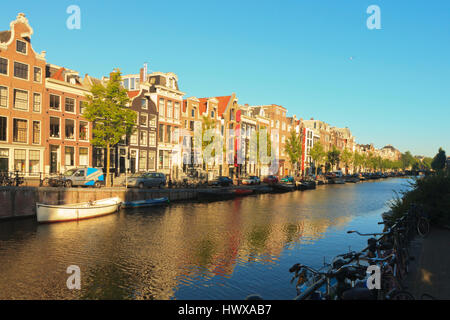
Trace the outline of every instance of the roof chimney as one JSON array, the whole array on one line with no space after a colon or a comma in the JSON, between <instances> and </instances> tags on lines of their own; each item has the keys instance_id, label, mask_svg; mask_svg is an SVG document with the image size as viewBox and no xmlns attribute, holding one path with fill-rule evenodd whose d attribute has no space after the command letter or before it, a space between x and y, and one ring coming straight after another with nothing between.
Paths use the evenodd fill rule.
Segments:
<instances>
[{"instance_id":1,"label":"roof chimney","mask_svg":"<svg viewBox=\"0 0 450 320\"><path fill-rule=\"evenodd\" d=\"M140 68L140 83L144 83L145 82L144 77L144 68Z\"/></svg>"}]
</instances>

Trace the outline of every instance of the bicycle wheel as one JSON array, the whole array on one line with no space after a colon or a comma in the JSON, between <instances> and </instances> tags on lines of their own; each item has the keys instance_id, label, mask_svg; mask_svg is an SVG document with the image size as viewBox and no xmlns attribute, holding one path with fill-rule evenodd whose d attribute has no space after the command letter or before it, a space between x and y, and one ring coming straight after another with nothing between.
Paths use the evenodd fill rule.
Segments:
<instances>
[{"instance_id":1,"label":"bicycle wheel","mask_svg":"<svg viewBox=\"0 0 450 320\"><path fill-rule=\"evenodd\" d=\"M410 293L406 291L402 290L400 291L394 291L390 296L390 300L415 300L414 296Z\"/></svg>"},{"instance_id":2,"label":"bicycle wheel","mask_svg":"<svg viewBox=\"0 0 450 320\"><path fill-rule=\"evenodd\" d=\"M424 237L429 234L430 226L428 219L421 217L418 219L417 226L417 231L420 236Z\"/></svg>"}]
</instances>

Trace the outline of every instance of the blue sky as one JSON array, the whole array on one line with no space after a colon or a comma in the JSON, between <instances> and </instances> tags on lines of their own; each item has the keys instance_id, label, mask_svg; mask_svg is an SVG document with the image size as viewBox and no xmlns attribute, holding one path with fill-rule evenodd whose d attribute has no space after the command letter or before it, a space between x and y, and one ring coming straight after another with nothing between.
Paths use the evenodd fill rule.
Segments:
<instances>
[{"instance_id":1,"label":"blue sky","mask_svg":"<svg viewBox=\"0 0 450 320\"><path fill-rule=\"evenodd\" d=\"M440 146L450 152L450 1L444 0L425 1L337 0L241 1L230 0L224 1L89 1L85 0L31 1L21 0L19 4L11 1L3 3L0 13L0 30L6 30L19 11L26 14L35 32L32 39L33 47L38 51L46 50L48 62L68 67L95 76L107 75L114 67L119 67L123 73L137 73L144 62L148 62L150 71L176 72L179 78L180 89L188 96L200 97L226 95L236 92L240 103L259 104L280 104L299 117L320 119L336 126L349 127L359 143L374 143L377 148L391 143L402 151L410 150L413 154L434 155ZM67 6L77 4L81 10L81 30L66 29ZM381 8L381 30L370 30L366 27L367 7L374 4Z\"/></svg>"}]
</instances>

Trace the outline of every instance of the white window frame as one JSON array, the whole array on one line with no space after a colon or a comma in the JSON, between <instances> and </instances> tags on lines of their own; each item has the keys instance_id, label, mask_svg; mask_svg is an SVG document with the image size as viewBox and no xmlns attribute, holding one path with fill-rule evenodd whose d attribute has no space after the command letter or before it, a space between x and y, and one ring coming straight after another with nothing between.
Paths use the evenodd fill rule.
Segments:
<instances>
[{"instance_id":1,"label":"white window frame","mask_svg":"<svg viewBox=\"0 0 450 320\"><path fill-rule=\"evenodd\" d=\"M64 121L64 139L67 140L71 141L75 141L77 137L77 134L76 129L80 127L77 126L77 121L74 119L69 118L65 118ZM67 138L66 135L66 121L73 121L74 125L73 126L73 138Z\"/></svg>"},{"instance_id":2,"label":"white window frame","mask_svg":"<svg viewBox=\"0 0 450 320\"><path fill-rule=\"evenodd\" d=\"M78 121L78 125L77 127L78 129L75 135L76 138L78 135L78 140L83 141L89 141L90 133L89 123L88 121L80 120ZM81 139L80 134L81 123L85 123L87 124L86 126L87 130L86 139Z\"/></svg>"},{"instance_id":3,"label":"white window frame","mask_svg":"<svg viewBox=\"0 0 450 320\"><path fill-rule=\"evenodd\" d=\"M62 139L62 134L61 118L56 116L51 116L47 119L49 119L49 128L48 126L49 131L49 139L60 140ZM53 137L50 135L51 133L51 118L55 118L59 120L59 132L60 136L58 137Z\"/></svg>"},{"instance_id":4,"label":"white window frame","mask_svg":"<svg viewBox=\"0 0 450 320\"><path fill-rule=\"evenodd\" d=\"M62 109L61 96L56 94L50 93L49 94L49 110L52 111L56 111L61 112ZM51 96L57 96L59 99L59 109L57 109L51 108Z\"/></svg>"},{"instance_id":5,"label":"white window frame","mask_svg":"<svg viewBox=\"0 0 450 320\"><path fill-rule=\"evenodd\" d=\"M12 109L25 112L26 111L28 112L30 109L30 94L29 90L18 88L13 88L13 102ZM15 108L15 93L14 95L15 90L27 91L27 101L28 101L27 105L27 109L25 109Z\"/></svg>"},{"instance_id":6,"label":"white window frame","mask_svg":"<svg viewBox=\"0 0 450 320\"><path fill-rule=\"evenodd\" d=\"M77 100L76 98L68 97L64 97L64 112L66 112L70 114L76 114L77 104ZM74 110L73 112L69 111L66 110L66 100L68 99L72 99L74 102ZM55 109L50 109L53 110Z\"/></svg>"},{"instance_id":7,"label":"white window frame","mask_svg":"<svg viewBox=\"0 0 450 320\"><path fill-rule=\"evenodd\" d=\"M14 59L13 64L13 78L24 81L29 81L30 79L30 73L31 73L30 69L30 65L26 63L19 61L15 61ZM28 66L27 79L19 78L21 77L16 77L14 73L14 67L15 67L14 65L16 62L21 64L26 65Z\"/></svg>"},{"instance_id":8,"label":"white window frame","mask_svg":"<svg viewBox=\"0 0 450 320\"><path fill-rule=\"evenodd\" d=\"M78 149L78 164L79 166L84 166L84 164L82 165L80 159L81 159L80 157L81 155L80 150L83 149L87 149L88 153L87 151L87 162L86 166L89 166L90 150L90 148L88 147L84 147L80 146Z\"/></svg>"},{"instance_id":9,"label":"white window frame","mask_svg":"<svg viewBox=\"0 0 450 320\"><path fill-rule=\"evenodd\" d=\"M41 145L42 139L42 121L40 120L33 120L32 118L31 123L32 121L31 131L32 135L31 142L32 145ZM39 130L40 128L39 137L39 143L34 143L33 141L34 137L33 126L34 122L38 122L39 124Z\"/></svg>"},{"instance_id":10,"label":"white window frame","mask_svg":"<svg viewBox=\"0 0 450 320\"><path fill-rule=\"evenodd\" d=\"M26 41L18 39L16 39L16 46L15 50L17 54L18 53L26 56L27 54L28 56L28 43ZM25 51L27 52L23 53L17 50L17 42L20 42L25 43Z\"/></svg>"},{"instance_id":11,"label":"white window frame","mask_svg":"<svg viewBox=\"0 0 450 320\"><path fill-rule=\"evenodd\" d=\"M6 107L4 107L0 106L0 108L7 109L9 109L9 101L10 103L9 94L9 87L5 85L1 84L0 83L0 87L2 87L6 88L7 93L6 98Z\"/></svg>"},{"instance_id":12,"label":"white window frame","mask_svg":"<svg viewBox=\"0 0 450 320\"><path fill-rule=\"evenodd\" d=\"M43 76L42 69L42 68L37 66L33 66L33 81L35 83L42 83ZM35 78L35 68L36 68L40 69L41 73L41 77L40 81L36 81L34 78Z\"/></svg>"},{"instance_id":13,"label":"white window frame","mask_svg":"<svg viewBox=\"0 0 450 320\"><path fill-rule=\"evenodd\" d=\"M6 139L5 141L1 140L0 141L1 142L6 142L6 144L9 140L9 116L5 115L0 115L1 116L5 118L6 118Z\"/></svg>"},{"instance_id":14,"label":"white window frame","mask_svg":"<svg viewBox=\"0 0 450 320\"><path fill-rule=\"evenodd\" d=\"M43 103L42 94L38 92L33 92L32 96L33 98L32 104L32 108L31 109L33 113L40 113L38 114L42 113ZM39 95L40 97L40 107L39 111L35 111L34 108L34 95Z\"/></svg>"},{"instance_id":15,"label":"white window frame","mask_svg":"<svg viewBox=\"0 0 450 320\"><path fill-rule=\"evenodd\" d=\"M4 57L0 57L1 58L6 60L7 62L7 72L6 74L0 73L0 77L1 76L9 77L10 71L10 66L9 64L10 60L8 58Z\"/></svg>"},{"instance_id":16,"label":"white window frame","mask_svg":"<svg viewBox=\"0 0 450 320\"><path fill-rule=\"evenodd\" d=\"M24 145L28 144L29 140L29 136L30 128L28 124L30 123L29 119L22 118L18 117L13 117L12 120L12 143L16 144L20 144ZM26 142L18 142L14 141L14 120L23 120L27 122L27 129L26 138Z\"/></svg>"}]
</instances>

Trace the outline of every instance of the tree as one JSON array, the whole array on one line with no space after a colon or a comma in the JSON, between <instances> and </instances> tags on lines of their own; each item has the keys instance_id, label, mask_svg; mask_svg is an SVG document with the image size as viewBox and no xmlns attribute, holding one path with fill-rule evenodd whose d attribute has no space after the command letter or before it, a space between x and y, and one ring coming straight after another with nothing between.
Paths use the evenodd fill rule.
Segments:
<instances>
[{"instance_id":1,"label":"tree","mask_svg":"<svg viewBox=\"0 0 450 320\"><path fill-rule=\"evenodd\" d=\"M312 148L310 150L310 155L313 161L314 161L315 171L315 175L317 175L317 170L320 165L322 165L325 160L326 156L326 154L323 147L320 142L316 142Z\"/></svg>"},{"instance_id":2,"label":"tree","mask_svg":"<svg viewBox=\"0 0 450 320\"><path fill-rule=\"evenodd\" d=\"M433 159L431 163L431 166L433 170L437 171L441 170L445 168L446 160L446 155L445 151L441 148L440 147L438 152Z\"/></svg>"},{"instance_id":3,"label":"tree","mask_svg":"<svg viewBox=\"0 0 450 320\"><path fill-rule=\"evenodd\" d=\"M342 152L340 159L343 164L344 162L345 168L345 173L347 173L347 169L353 162L353 153L346 149Z\"/></svg>"},{"instance_id":4,"label":"tree","mask_svg":"<svg viewBox=\"0 0 450 320\"><path fill-rule=\"evenodd\" d=\"M414 161L414 157L412 155L410 151L407 151L401 155L402 170L403 169L408 169L412 166Z\"/></svg>"},{"instance_id":5,"label":"tree","mask_svg":"<svg viewBox=\"0 0 450 320\"><path fill-rule=\"evenodd\" d=\"M333 145L333 149L328 152L327 155L327 159L330 165L331 165L331 169L333 170L334 166L339 162L340 158L340 151L334 146Z\"/></svg>"},{"instance_id":6,"label":"tree","mask_svg":"<svg viewBox=\"0 0 450 320\"><path fill-rule=\"evenodd\" d=\"M211 161L214 169L215 163L216 152L220 152L215 148L218 147L214 144L218 138L218 137L210 133L215 133L214 130L218 127L214 120L207 116L202 116L202 128L201 126L202 131L201 135L202 143L201 141L203 155L206 155L205 150L211 148L208 157L211 155L212 159L204 159L205 167L207 175L207 180L209 179L208 166Z\"/></svg>"},{"instance_id":7,"label":"tree","mask_svg":"<svg viewBox=\"0 0 450 320\"><path fill-rule=\"evenodd\" d=\"M88 103L83 114L85 118L93 123L93 133L92 144L97 147L106 148L106 155L107 159L106 166L106 185L110 187L110 149L120 141L125 136L129 136L135 131L136 119L137 116L135 112L125 107L129 100L126 90L121 87L121 74L119 70L115 69L106 85L99 83L95 83L90 90L91 94L87 95Z\"/></svg>"},{"instance_id":8,"label":"tree","mask_svg":"<svg viewBox=\"0 0 450 320\"><path fill-rule=\"evenodd\" d=\"M295 166L296 174L298 170L298 166L301 161L302 153L302 145L300 135L297 135L295 131L293 130L292 130L289 137L288 138L285 145L285 150L287 153L291 163L294 168Z\"/></svg>"}]
</instances>

